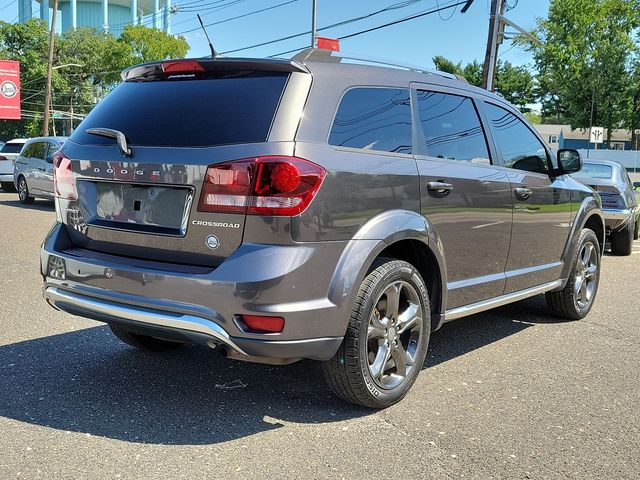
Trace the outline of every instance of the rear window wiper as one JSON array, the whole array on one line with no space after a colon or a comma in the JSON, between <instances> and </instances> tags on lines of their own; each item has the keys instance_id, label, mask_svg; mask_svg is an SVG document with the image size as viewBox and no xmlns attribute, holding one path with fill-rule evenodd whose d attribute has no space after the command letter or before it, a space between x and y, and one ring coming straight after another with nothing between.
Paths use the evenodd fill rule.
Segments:
<instances>
[{"instance_id":1,"label":"rear window wiper","mask_svg":"<svg viewBox=\"0 0 640 480\"><path fill-rule=\"evenodd\" d=\"M128 145L126 137L121 131L113 129L107 128L97 127L99 128L90 128L84 131L89 134L99 136L116 139L118 148L121 154L125 157L130 157L132 154L132 152Z\"/></svg>"}]
</instances>

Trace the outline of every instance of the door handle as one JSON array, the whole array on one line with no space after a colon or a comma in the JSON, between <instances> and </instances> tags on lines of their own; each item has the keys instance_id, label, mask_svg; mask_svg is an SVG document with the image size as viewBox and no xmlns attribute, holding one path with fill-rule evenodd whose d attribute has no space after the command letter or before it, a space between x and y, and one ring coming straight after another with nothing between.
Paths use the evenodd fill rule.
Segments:
<instances>
[{"instance_id":1,"label":"door handle","mask_svg":"<svg viewBox=\"0 0 640 480\"><path fill-rule=\"evenodd\" d=\"M448 195L453 189L453 185L451 183L440 181L432 181L427 183L427 189L431 192L437 195L442 196Z\"/></svg>"},{"instance_id":2,"label":"door handle","mask_svg":"<svg viewBox=\"0 0 640 480\"><path fill-rule=\"evenodd\" d=\"M519 187L514 189L515 195L519 200L526 200L530 198L532 194L533 193L531 189L523 187Z\"/></svg>"}]
</instances>

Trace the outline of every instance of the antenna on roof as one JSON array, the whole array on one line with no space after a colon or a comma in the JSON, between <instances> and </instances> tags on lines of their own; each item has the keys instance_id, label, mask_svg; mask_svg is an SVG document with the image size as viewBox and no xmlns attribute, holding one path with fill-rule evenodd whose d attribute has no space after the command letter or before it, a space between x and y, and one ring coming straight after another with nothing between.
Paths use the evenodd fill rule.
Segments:
<instances>
[{"instance_id":1,"label":"antenna on roof","mask_svg":"<svg viewBox=\"0 0 640 480\"><path fill-rule=\"evenodd\" d=\"M214 48L210 40L200 15L196 14L202 29L203 30L209 45L211 53L211 57L214 58L218 56L218 54Z\"/></svg>"}]
</instances>

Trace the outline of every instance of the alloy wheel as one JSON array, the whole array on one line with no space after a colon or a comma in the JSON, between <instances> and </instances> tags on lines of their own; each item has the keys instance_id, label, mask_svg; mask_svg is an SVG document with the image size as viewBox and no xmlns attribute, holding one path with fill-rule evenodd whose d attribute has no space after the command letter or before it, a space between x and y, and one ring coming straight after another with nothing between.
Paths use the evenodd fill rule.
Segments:
<instances>
[{"instance_id":1,"label":"alloy wheel","mask_svg":"<svg viewBox=\"0 0 640 480\"><path fill-rule=\"evenodd\" d=\"M374 304L369 320L367 336L367 354L369 371L376 384L382 389L393 389L400 385L414 368L421 368L414 364L422 333L421 305L418 294L414 287L405 281L395 281L384 290Z\"/></svg>"},{"instance_id":2,"label":"alloy wheel","mask_svg":"<svg viewBox=\"0 0 640 480\"><path fill-rule=\"evenodd\" d=\"M19 182L18 183L18 191L19 197L21 201L25 201L28 195L28 190L26 182L24 178L20 178Z\"/></svg>"},{"instance_id":3,"label":"alloy wheel","mask_svg":"<svg viewBox=\"0 0 640 480\"><path fill-rule=\"evenodd\" d=\"M597 252L594 246L591 242L587 242L583 246L579 254L576 264L574 291L574 295L577 306L581 309L588 307L594 296L597 286L598 266L599 268Z\"/></svg>"}]
</instances>

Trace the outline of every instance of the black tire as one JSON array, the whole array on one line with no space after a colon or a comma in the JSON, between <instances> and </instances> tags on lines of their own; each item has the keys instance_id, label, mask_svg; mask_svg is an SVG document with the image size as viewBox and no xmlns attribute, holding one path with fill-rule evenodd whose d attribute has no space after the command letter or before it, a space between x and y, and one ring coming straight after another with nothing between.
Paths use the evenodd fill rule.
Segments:
<instances>
[{"instance_id":1,"label":"black tire","mask_svg":"<svg viewBox=\"0 0 640 480\"><path fill-rule=\"evenodd\" d=\"M571 274L564 288L560 291L546 293L546 300L551 313L558 317L565 319L578 320L584 318L592 308L597 292L600 274L601 256L601 251L596 234L591 229L584 229L581 233L575 251L571 268ZM587 263L585 250L587 250L590 244L592 250Z\"/></svg>"},{"instance_id":2,"label":"black tire","mask_svg":"<svg viewBox=\"0 0 640 480\"><path fill-rule=\"evenodd\" d=\"M610 237L611 253L616 256L631 256L634 236L635 224L629 222L624 228L616 232L611 232Z\"/></svg>"},{"instance_id":3,"label":"black tire","mask_svg":"<svg viewBox=\"0 0 640 480\"><path fill-rule=\"evenodd\" d=\"M176 348L182 345L181 343L160 339L146 335L135 333L127 329L117 325L109 324L110 329L116 337L128 345L141 349L151 351L162 351Z\"/></svg>"},{"instance_id":4,"label":"black tire","mask_svg":"<svg viewBox=\"0 0 640 480\"><path fill-rule=\"evenodd\" d=\"M371 408L386 408L400 401L407 393L415 381L423 366L426 357L431 329L429 297L425 284L416 268L407 262L386 258L379 258L374 263L359 289L344 340L333 358L322 363L323 375L330 389L339 397L348 402ZM375 377L372 373L372 369L381 371ZM395 302L389 298L395 295L399 299ZM389 306L395 303L398 307Z\"/></svg>"},{"instance_id":5,"label":"black tire","mask_svg":"<svg viewBox=\"0 0 640 480\"><path fill-rule=\"evenodd\" d=\"M13 183L11 182L2 182L0 185L3 191L10 193L15 193L16 191L16 189Z\"/></svg>"},{"instance_id":6,"label":"black tire","mask_svg":"<svg viewBox=\"0 0 640 480\"><path fill-rule=\"evenodd\" d=\"M34 201L34 197L30 196L28 186L26 180L23 175L18 178L18 195L19 199L22 204L32 204Z\"/></svg>"},{"instance_id":7,"label":"black tire","mask_svg":"<svg viewBox=\"0 0 640 480\"><path fill-rule=\"evenodd\" d=\"M633 240L638 240L640 237L640 216L636 221L634 225L634 229Z\"/></svg>"}]
</instances>

